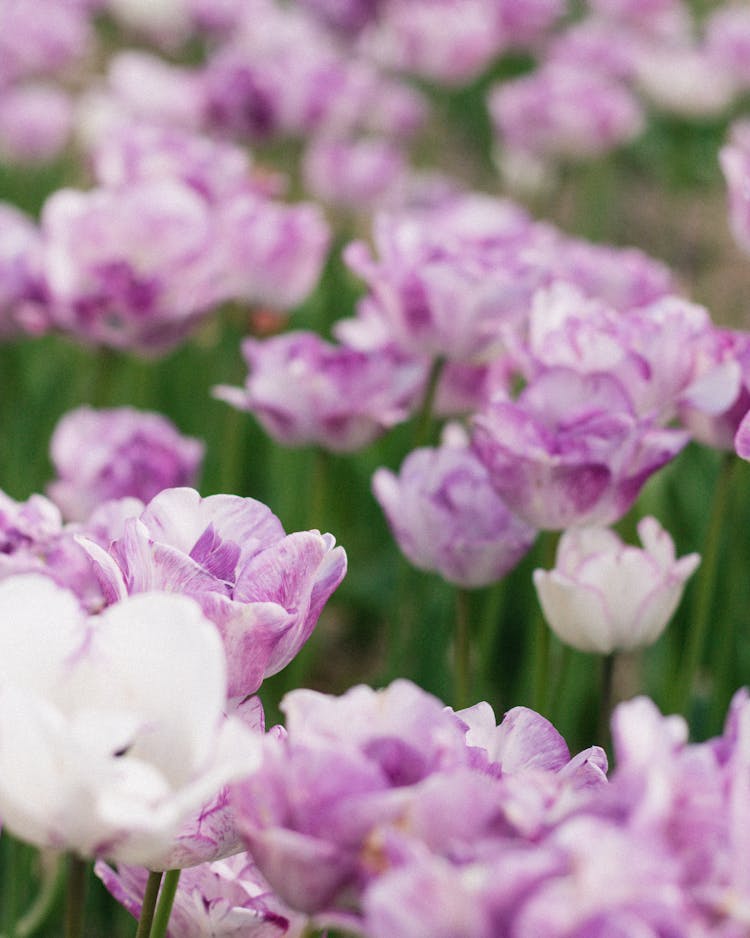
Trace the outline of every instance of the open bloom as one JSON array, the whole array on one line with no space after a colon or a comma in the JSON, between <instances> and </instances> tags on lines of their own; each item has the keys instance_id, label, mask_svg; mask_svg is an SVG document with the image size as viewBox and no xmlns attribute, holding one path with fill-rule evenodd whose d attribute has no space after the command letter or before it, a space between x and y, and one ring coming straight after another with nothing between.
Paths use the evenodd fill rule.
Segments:
<instances>
[{"instance_id":1,"label":"open bloom","mask_svg":"<svg viewBox=\"0 0 750 938\"><path fill-rule=\"evenodd\" d=\"M488 469L491 482L512 510L538 529L563 530L571 525L611 524L627 512L646 480L682 449L688 440L688 433L654 426L653 421L638 417L621 383L608 373L580 374L567 367L550 368L525 388L516 402L498 395L475 419L473 446Z\"/></svg>"},{"instance_id":2,"label":"open bloom","mask_svg":"<svg viewBox=\"0 0 750 938\"><path fill-rule=\"evenodd\" d=\"M220 494L203 499L191 488L171 488L158 494L138 517L125 520L123 535L112 542L107 551L86 537L78 540L89 551L108 603L119 602L129 595L154 590L183 593L197 600L206 616L218 626L224 643L228 667L228 696L253 694L264 678L284 668L312 633L325 602L344 577L347 556L331 535L309 530L286 535L277 517L263 504L253 499Z\"/></svg>"},{"instance_id":3,"label":"open bloom","mask_svg":"<svg viewBox=\"0 0 750 938\"><path fill-rule=\"evenodd\" d=\"M469 857L485 849L500 830L505 841L528 834L536 837L565 803L571 808L578 792L603 783L607 757L596 746L572 759L562 738L545 718L525 708L512 709L498 727L488 703L455 713L408 681L400 680L379 691L359 685L338 698L306 690L294 691L283 700L288 732L265 738L262 767L232 787L237 821L265 878L290 906L311 913L356 912L363 888L426 847L444 856Z\"/></svg>"},{"instance_id":4,"label":"open bloom","mask_svg":"<svg viewBox=\"0 0 750 938\"><path fill-rule=\"evenodd\" d=\"M222 716L226 693L226 669L220 639L195 602L184 597L149 594L131 599L95 617L86 617L74 596L44 577L27 574L0 583L0 815L7 830L30 843L149 866L176 833L182 821L225 784L257 763L256 742L234 719Z\"/></svg>"},{"instance_id":5,"label":"open bloom","mask_svg":"<svg viewBox=\"0 0 750 938\"><path fill-rule=\"evenodd\" d=\"M251 411L274 440L290 446L317 444L334 452L350 452L366 446L390 427L406 419L415 405L425 380L425 369L422 362L397 353L386 347L373 351L363 351L326 342L314 333L299 331L263 340L247 339L242 343L242 351L250 370L244 389L221 386L214 389L214 394L239 409Z\"/></svg>"},{"instance_id":6,"label":"open bloom","mask_svg":"<svg viewBox=\"0 0 750 938\"><path fill-rule=\"evenodd\" d=\"M606 654L619 650L630 650L652 644L661 634L679 604L685 583L701 561L696 552L676 560L673 540L653 517L646 517L637 526L643 549L625 545L611 529L597 527L572 529L564 533L559 542L555 567L552 571L534 570L534 581L546 620L561 640L582 651Z\"/></svg>"},{"instance_id":7,"label":"open bloom","mask_svg":"<svg viewBox=\"0 0 750 938\"><path fill-rule=\"evenodd\" d=\"M56 427L51 440L50 453L59 478L48 486L48 493L69 520L82 521L88 518L95 507L108 500L130 497L146 502L163 489L194 484L202 461L204 446L199 440L182 436L168 419L157 413L141 412L129 407L98 410L85 406L66 413Z\"/></svg>"},{"instance_id":8,"label":"open bloom","mask_svg":"<svg viewBox=\"0 0 750 938\"><path fill-rule=\"evenodd\" d=\"M195 190L175 180L152 179L115 189L102 188L86 192L67 189L57 191L46 202L42 212L42 266L49 298L49 316L55 325L90 342L145 351L161 351L180 340L225 295L220 288L215 224L206 204Z\"/></svg>"}]
</instances>

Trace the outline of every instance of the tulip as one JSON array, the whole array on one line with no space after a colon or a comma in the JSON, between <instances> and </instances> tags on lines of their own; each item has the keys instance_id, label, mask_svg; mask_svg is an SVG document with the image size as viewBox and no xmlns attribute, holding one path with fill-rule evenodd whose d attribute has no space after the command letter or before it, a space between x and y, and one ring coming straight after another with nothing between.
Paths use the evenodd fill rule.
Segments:
<instances>
[{"instance_id":1,"label":"tulip","mask_svg":"<svg viewBox=\"0 0 750 938\"><path fill-rule=\"evenodd\" d=\"M673 540L653 516L641 520L637 528L644 549L625 545L613 531L602 527L572 529L565 532L559 542L555 567L552 571L534 570L534 581L544 614L550 626L562 641L582 651L606 655L618 650L632 650L652 644L660 636L680 601L685 583L701 561L699 555L694 553L676 560Z\"/></svg>"}]
</instances>

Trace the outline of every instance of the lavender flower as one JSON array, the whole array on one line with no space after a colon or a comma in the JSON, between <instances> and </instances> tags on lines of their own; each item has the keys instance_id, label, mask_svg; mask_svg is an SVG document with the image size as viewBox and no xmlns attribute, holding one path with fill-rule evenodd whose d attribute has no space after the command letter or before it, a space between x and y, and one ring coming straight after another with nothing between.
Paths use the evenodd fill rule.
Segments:
<instances>
[{"instance_id":1,"label":"lavender flower","mask_svg":"<svg viewBox=\"0 0 750 938\"><path fill-rule=\"evenodd\" d=\"M181 128L128 121L123 126L113 131L94 143L92 161L97 180L103 187L116 188L148 180L179 180L194 189L212 206L260 189L261 182L253 176L251 159L246 151L228 142L215 140ZM264 186L273 181L270 175Z\"/></svg>"},{"instance_id":2,"label":"lavender flower","mask_svg":"<svg viewBox=\"0 0 750 938\"><path fill-rule=\"evenodd\" d=\"M728 188L729 200L729 216L732 232L738 244L745 252L750 253L750 121L739 121L732 125L729 142L720 151L719 158Z\"/></svg>"},{"instance_id":3,"label":"lavender flower","mask_svg":"<svg viewBox=\"0 0 750 938\"><path fill-rule=\"evenodd\" d=\"M25 302L37 299L40 291L39 264L40 238L38 229L31 218L10 204L0 202L0 335L7 336L17 333Z\"/></svg>"},{"instance_id":4,"label":"lavender flower","mask_svg":"<svg viewBox=\"0 0 750 938\"><path fill-rule=\"evenodd\" d=\"M599 74L559 64L550 64L529 75L497 85L490 93L489 107L495 129L503 147L547 161L562 159L584 159L598 156L634 139L642 130L644 121L641 109L636 99L626 87Z\"/></svg>"},{"instance_id":5,"label":"lavender flower","mask_svg":"<svg viewBox=\"0 0 750 938\"><path fill-rule=\"evenodd\" d=\"M125 521L124 534L105 549L84 536L79 539L90 555L108 604L120 602L128 595L156 590L183 593L195 599L222 634L228 665L228 693L231 698L255 692L263 680L286 666L311 634L325 603L345 575L346 557L341 547L334 547L334 537L313 531L285 535L280 522L263 503L230 495L216 495L203 499L191 488L173 488L159 493L139 516Z\"/></svg>"},{"instance_id":6,"label":"lavender flower","mask_svg":"<svg viewBox=\"0 0 750 938\"><path fill-rule=\"evenodd\" d=\"M304 300L318 281L326 260L331 234L320 208L311 203L285 205L251 194L245 194L226 200L217 213L221 249L222 274L225 292L233 298L265 304L277 309L287 309L296 306Z\"/></svg>"},{"instance_id":7,"label":"lavender flower","mask_svg":"<svg viewBox=\"0 0 750 938\"><path fill-rule=\"evenodd\" d=\"M50 455L58 478L48 486L48 494L70 521L85 521L102 502L129 497L147 502L162 489L195 484L203 458L204 445L196 439L181 436L174 425L158 413L140 412L131 408L96 410L89 407L81 407L64 415L56 427L50 443Z\"/></svg>"},{"instance_id":8,"label":"lavender flower","mask_svg":"<svg viewBox=\"0 0 750 938\"><path fill-rule=\"evenodd\" d=\"M307 189L316 197L337 206L357 211L366 211L398 200L405 187L406 165L402 152L396 145L384 139L366 138L351 141L335 139L319 138L309 143L303 162L303 173Z\"/></svg>"},{"instance_id":9,"label":"lavender flower","mask_svg":"<svg viewBox=\"0 0 750 938\"><path fill-rule=\"evenodd\" d=\"M516 402L499 397L474 419L473 447L487 467L490 480L510 508L529 523L541 529L562 529L574 525L609 524L621 517L632 504L645 480L686 446L688 435L680 431L655 427L651 421L638 418L621 384L608 374L581 375L567 368L552 368L526 387Z\"/></svg>"},{"instance_id":10,"label":"lavender flower","mask_svg":"<svg viewBox=\"0 0 750 938\"><path fill-rule=\"evenodd\" d=\"M411 562L421 569L436 571L447 580L463 587L479 587L498 581L515 566L531 547L536 535L535 530L513 515L489 483L485 468L468 447L468 439L461 439L460 430L458 439L445 440L440 448L414 450L404 462L398 476L383 468L377 470L371 482L375 496L383 508L400 548Z\"/></svg>"},{"instance_id":11,"label":"lavender flower","mask_svg":"<svg viewBox=\"0 0 750 938\"><path fill-rule=\"evenodd\" d=\"M152 180L117 189L98 189L87 193L61 189L47 200L42 212L43 270L49 298L49 314L53 324L88 341L153 353L177 343L223 296L220 286L215 224L207 206L195 191L178 182Z\"/></svg>"},{"instance_id":12,"label":"lavender flower","mask_svg":"<svg viewBox=\"0 0 750 938\"><path fill-rule=\"evenodd\" d=\"M488 704L455 714L409 682L398 680L382 691L357 686L338 699L304 690L288 694L283 703L288 733L267 739L261 768L234 787L236 815L262 873L291 907L325 915L340 910L358 916L361 893L391 867L398 869L426 847L445 856L474 856L488 845L497 830L512 839L528 823L538 835L568 792L575 802L575 779L590 761L603 765L600 749L571 759L564 742L545 719L521 708L510 712L498 728Z\"/></svg>"},{"instance_id":13,"label":"lavender flower","mask_svg":"<svg viewBox=\"0 0 750 938\"><path fill-rule=\"evenodd\" d=\"M440 0L436 3L423 0L412 0L408 3L400 2L388 4L382 17L364 36L364 50L385 67L411 73L442 83L461 85L476 77L492 59L498 55L506 44L505 31L495 4L482 0Z\"/></svg>"},{"instance_id":14,"label":"lavender flower","mask_svg":"<svg viewBox=\"0 0 750 938\"><path fill-rule=\"evenodd\" d=\"M42 495L33 495L24 502L18 502L0 490L0 581L19 573L36 573L45 575L59 585L74 592L85 609L93 613L103 607L103 595L85 554L75 540L78 529L64 525L58 507Z\"/></svg>"},{"instance_id":15,"label":"lavender flower","mask_svg":"<svg viewBox=\"0 0 750 938\"><path fill-rule=\"evenodd\" d=\"M72 128L72 104L68 95L58 87L37 83L29 83L0 90L0 161L14 163L39 162L49 161L57 157L66 145Z\"/></svg>"},{"instance_id":16,"label":"lavender flower","mask_svg":"<svg viewBox=\"0 0 750 938\"><path fill-rule=\"evenodd\" d=\"M0 37L0 87L22 79L42 75L55 75L82 59L91 50L93 38L91 27L83 5L71 0L42 0L30 6L25 0L3 0L3 27Z\"/></svg>"},{"instance_id":17,"label":"lavender flower","mask_svg":"<svg viewBox=\"0 0 750 938\"><path fill-rule=\"evenodd\" d=\"M750 87L750 11L743 5L731 3L711 11L708 16L704 25L705 35L705 44L708 56L715 62L718 68L728 71L737 86L746 89Z\"/></svg>"},{"instance_id":18,"label":"lavender flower","mask_svg":"<svg viewBox=\"0 0 750 938\"><path fill-rule=\"evenodd\" d=\"M314 443L337 452L353 451L367 445L389 427L406 419L415 406L425 380L425 365L386 348L370 352L361 352L345 346L335 346L325 342L313 333L296 332L264 340L246 339L241 348L251 370L244 390L221 386L215 389L214 394L236 407L253 413L272 437L285 445L296 446Z\"/></svg>"}]
</instances>

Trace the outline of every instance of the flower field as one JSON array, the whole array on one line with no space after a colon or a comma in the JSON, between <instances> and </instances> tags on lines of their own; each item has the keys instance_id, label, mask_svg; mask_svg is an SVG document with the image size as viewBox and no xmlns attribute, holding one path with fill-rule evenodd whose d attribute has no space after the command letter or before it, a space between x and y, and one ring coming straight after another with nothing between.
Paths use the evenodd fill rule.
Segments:
<instances>
[{"instance_id":1,"label":"flower field","mask_svg":"<svg viewBox=\"0 0 750 938\"><path fill-rule=\"evenodd\" d=\"M733 0L0 0L0 938L344 938L746 938L750 933L750 547L750 5Z\"/></svg>"}]
</instances>

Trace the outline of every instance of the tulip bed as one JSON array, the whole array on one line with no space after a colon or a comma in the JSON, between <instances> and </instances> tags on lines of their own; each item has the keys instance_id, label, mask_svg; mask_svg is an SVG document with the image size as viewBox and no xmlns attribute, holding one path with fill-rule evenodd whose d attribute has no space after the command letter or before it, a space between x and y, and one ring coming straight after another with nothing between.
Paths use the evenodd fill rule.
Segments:
<instances>
[{"instance_id":1,"label":"tulip bed","mask_svg":"<svg viewBox=\"0 0 750 938\"><path fill-rule=\"evenodd\" d=\"M750 8L743 3L676 0L258 0L0 0L0 938L266 938L344 934L372 938L742 938L750 933L750 662L747 493L750 489Z\"/></svg>"}]
</instances>

